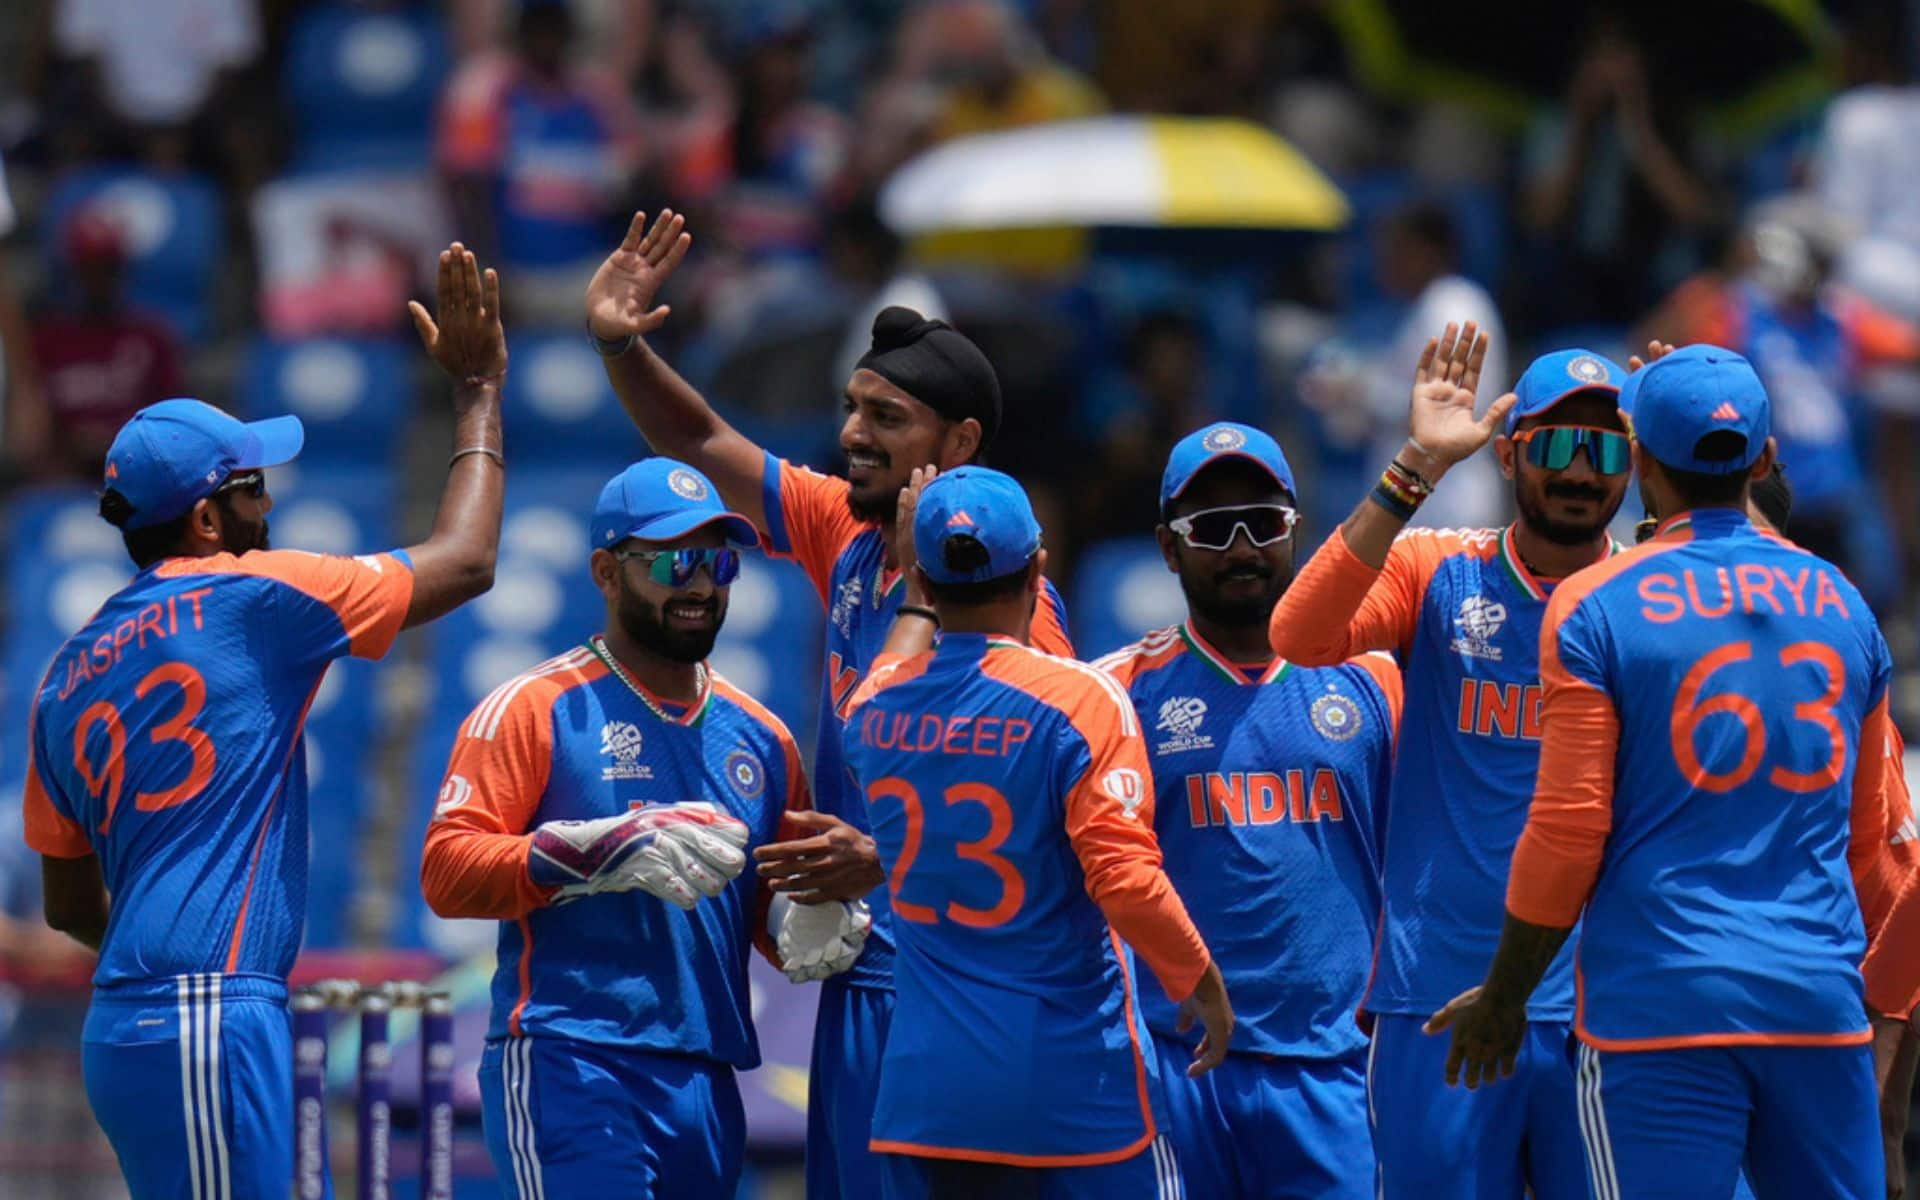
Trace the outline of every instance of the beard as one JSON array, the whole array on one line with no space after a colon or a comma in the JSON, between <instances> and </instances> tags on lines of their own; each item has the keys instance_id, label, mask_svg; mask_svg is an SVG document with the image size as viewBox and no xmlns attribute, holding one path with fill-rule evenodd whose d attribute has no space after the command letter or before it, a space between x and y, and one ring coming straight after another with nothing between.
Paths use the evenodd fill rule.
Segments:
<instances>
[{"instance_id":1,"label":"beard","mask_svg":"<svg viewBox=\"0 0 1920 1200\"><path fill-rule=\"evenodd\" d=\"M1225 628L1266 627L1273 610L1291 583L1293 572L1290 567L1275 568L1264 561L1225 568L1208 577L1196 579L1193 573L1184 569L1179 575L1180 586L1190 608L1211 623ZM1257 578L1265 584L1257 594L1246 596L1228 596L1223 594L1225 585L1245 578Z\"/></svg>"},{"instance_id":2,"label":"beard","mask_svg":"<svg viewBox=\"0 0 1920 1200\"><path fill-rule=\"evenodd\" d=\"M1579 546L1593 541L1605 531L1624 500L1624 494L1607 504L1607 489L1591 485L1563 483L1550 483L1543 486L1540 501L1530 497L1516 478L1514 493L1516 506L1522 518L1530 528L1554 544L1566 546ZM1575 522L1555 520L1547 515L1544 498L1561 498L1585 500L1602 507L1602 513L1591 521Z\"/></svg>"},{"instance_id":3,"label":"beard","mask_svg":"<svg viewBox=\"0 0 1920 1200\"><path fill-rule=\"evenodd\" d=\"M669 661L686 664L700 663L710 656L725 618L726 604L724 596L717 592L704 603L714 616L709 626L696 630L674 629L668 625L662 607L649 602L622 583L616 606L616 617L623 631L638 645L647 651Z\"/></svg>"},{"instance_id":4,"label":"beard","mask_svg":"<svg viewBox=\"0 0 1920 1200\"><path fill-rule=\"evenodd\" d=\"M222 550L237 556L248 552L270 549L269 522L263 519L257 524L240 523L228 509L222 528Z\"/></svg>"},{"instance_id":5,"label":"beard","mask_svg":"<svg viewBox=\"0 0 1920 1200\"><path fill-rule=\"evenodd\" d=\"M850 513L858 523L888 525L897 517L899 494L898 488L887 491L884 495L873 495L863 496L858 490L850 489L847 495L847 506Z\"/></svg>"}]
</instances>

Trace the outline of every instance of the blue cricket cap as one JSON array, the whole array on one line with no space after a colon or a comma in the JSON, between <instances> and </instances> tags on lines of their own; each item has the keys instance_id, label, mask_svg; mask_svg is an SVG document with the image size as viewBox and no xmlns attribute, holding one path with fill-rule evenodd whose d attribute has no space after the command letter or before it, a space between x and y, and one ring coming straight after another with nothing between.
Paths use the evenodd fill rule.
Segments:
<instances>
[{"instance_id":1,"label":"blue cricket cap","mask_svg":"<svg viewBox=\"0 0 1920 1200\"><path fill-rule=\"evenodd\" d=\"M123 528L136 530L182 517L234 473L285 464L297 456L304 444L304 427L292 414L246 423L213 406L194 399L175 398L142 408L120 428L107 454L102 488L118 492L132 508Z\"/></svg>"},{"instance_id":2,"label":"blue cricket cap","mask_svg":"<svg viewBox=\"0 0 1920 1200\"><path fill-rule=\"evenodd\" d=\"M590 535L592 548L605 550L628 538L669 542L716 522L721 524L726 538L737 545L751 548L758 544L758 534L747 519L726 509L709 479L693 467L665 457L652 457L629 466L604 485L593 513Z\"/></svg>"},{"instance_id":3,"label":"blue cricket cap","mask_svg":"<svg viewBox=\"0 0 1920 1200\"><path fill-rule=\"evenodd\" d=\"M1025 568L1041 544L1041 530L1024 489L1008 475L987 467L966 465L941 474L923 488L914 517L913 538L920 567L934 583L979 582L1012 574ZM987 550L988 562L970 571L958 571L947 567L945 551L950 538L966 536L978 541Z\"/></svg>"},{"instance_id":4,"label":"blue cricket cap","mask_svg":"<svg viewBox=\"0 0 1920 1200\"><path fill-rule=\"evenodd\" d=\"M1749 468L1762 452L1770 433L1770 402L1761 381L1748 360L1736 352L1709 344L1695 344L1676 350L1630 376L1622 394L1622 408L1630 413L1634 436L1655 460L1667 467L1705 474L1731 474ZM1744 441L1737 453L1719 457L1701 457L1700 444L1707 435L1722 432L1737 433Z\"/></svg>"},{"instance_id":5,"label":"blue cricket cap","mask_svg":"<svg viewBox=\"0 0 1920 1200\"><path fill-rule=\"evenodd\" d=\"M1219 422L1207 426L1184 437L1173 448L1163 475L1160 491L1160 506L1163 516L1203 469L1222 459L1242 459L1260 467L1291 496L1296 494L1293 473L1277 441L1263 430L1233 422Z\"/></svg>"},{"instance_id":6,"label":"blue cricket cap","mask_svg":"<svg viewBox=\"0 0 1920 1200\"><path fill-rule=\"evenodd\" d=\"M1574 348L1550 353L1535 359L1524 372L1514 389L1518 401L1506 416L1505 431L1511 437L1519 421L1541 415L1569 396L1585 392L1597 392L1618 397L1627 378L1626 369L1608 358L1586 349Z\"/></svg>"}]
</instances>

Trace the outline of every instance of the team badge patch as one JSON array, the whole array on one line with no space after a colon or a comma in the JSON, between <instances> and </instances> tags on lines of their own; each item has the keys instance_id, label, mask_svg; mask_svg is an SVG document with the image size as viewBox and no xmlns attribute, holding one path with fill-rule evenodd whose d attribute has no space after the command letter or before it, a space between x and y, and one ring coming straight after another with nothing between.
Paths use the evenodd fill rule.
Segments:
<instances>
[{"instance_id":1,"label":"team badge patch","mask_svg":"<svg viewBox=\"0 0 1920 1200\"><path fill-rule=\"evenodd\" d=\"M697 501L707 499L708 489L704 481L692 471L684 468L679 468L670 472L667 481L670 488L675 494L686 500Z\"/></svg>"},{"instance_id":2,"label":"team badge patch","mask_svg":"<svg viewBox=\"0 0 1920 1200\"><path fill-rule=\"evenodd\" d=\"M736 749L725 759L724 772L730 784L739 795L746 799L756 799L764 790L765 779L761 764L755 757L745 750Z\"/></svg>"},{"instance_id":3,"label":"team badge patch","mask_svg":"<svg viewBox=\"0 0 1920 1200\"><path fill-rule=\"evenodd\" d=\"M1315 700L1310 709L1310 719L1313 726L1322 736L1335 741L1346 741L1360 731L1363 716L1356 702L1343 694L1335 692L1322 696Z\"/></svg>"},{"instance_id":4,"label":"team badge patch","mask_svg":"<svg viewBox=\"0 0 1920 1200\"><path fill-rule=\"evenodd\" d=\"M1579 355L1568 362L1566 370L1572 378L1582 383L1593 384L1605 382L1607 375L1605 365L1592 355Z\"/></svg>"},{"instance_id":5,"label":"team badge patch","mask_svg":"<svg viewBox=\"0 0 1920 1200\"><path fill-rule=\"evenodd\" d=\"M1226 426L1219 426L1208 431L1203 437L1202 444L1206 450L1217 453L1238 450L1244 446L1246 440L1242 431Z\"/></svg>"}]
</instances>

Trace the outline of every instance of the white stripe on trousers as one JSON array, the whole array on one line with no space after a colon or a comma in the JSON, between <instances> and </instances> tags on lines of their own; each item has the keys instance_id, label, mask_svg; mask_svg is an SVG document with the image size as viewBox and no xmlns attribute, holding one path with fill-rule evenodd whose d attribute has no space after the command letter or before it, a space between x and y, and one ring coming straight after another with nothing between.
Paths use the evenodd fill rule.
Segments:
<instances>
[{"instance_id":1,"label":"white stripe on trousers","mask_svg":"<svg viewBox=\"0 0 1920 1200\"><path fill-rule=\"evenodd\" d=\"M220 1053L221 980L219 975L190 975L177 978L182 1093L192 1200L232 1200L231 1170L224 1126L225 1117L220 1090Z\"/></svg>"},{"instance_id":2,"label":"white stripe on trousers","mask_svg":"<svg viewBox=\"0 0 1920 1200\"><path fill-rule=\"evenodd\" d=\"M1594 1200L1620 1200L1620 1189L1606 1124L1602 1095L1601 1065L1598 1052L1582 1042L1579 1048L1578 1077L1578 1098L1580 1126L1586 1148Z\"/></svg>"},{"instance_id":3,"label":"white stripe on trousers","mask_svg":"<svg viewBox=\"0 0 1920 1200\"><path fill-rule=\"evenodd\" d=\"M1155 1163L1157 1183L1157 1200L1184 1200L1184 1187L1176 1152L1166 1135L1158 1135L1152 1140L1151 1149Z\"/></svg>"},{"instance_id":4,"label":"white stripe on trousers","mask_svg":"<svg viewBox=\"0 0 1920 1200\"><path fill-rule=\"evenodd\" d=\"M524 1037L508 1037L503 1048L503 1104L506 1120L506 1137L514 1172L516 1190L519 1200L545 1200L541 1167L539 1162L530 1106L531 1039Z\"/></svg>"}]
</instances>

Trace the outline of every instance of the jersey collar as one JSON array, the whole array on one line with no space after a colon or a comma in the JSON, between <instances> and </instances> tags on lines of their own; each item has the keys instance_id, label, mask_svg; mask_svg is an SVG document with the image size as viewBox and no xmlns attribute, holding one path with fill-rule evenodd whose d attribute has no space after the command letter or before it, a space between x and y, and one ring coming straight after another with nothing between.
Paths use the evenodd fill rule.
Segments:
<instances>
[{"instance_id":1,"label":"jersey collar","mask_svg":"<svg viewBox=\"0 0 1920 1200\"><path fill-rule=\"evenodd\" d=\"M1518 551L1515 542L1516 523L1507 525L1502 531L1498 543L1498 557L1511 578L1524 594L1535 600L1544 602L1548 597L1550 588L1557 580L1542 581L1527 568ZM1609 534L1602 560L1621 552L1625 548Z\"/></svg>"},{"instance_id":2,"label":"jersey collar","mask_svg":"<svg viewBox=\"0 0 1920 1200\"><path fill-rule=\"evenodd\" d=\"M1275 682L1284 677L1292 668L1292 664L1277 656L1258 679L1249 680L1245 673L1236 668L1226 656L1204 640L1188 623L1183 621L1177 628L1188 647L1222 677L1240 686L1257 686Z\"/></svg>"},{"instance_id":3,"label":"jersey collar","mask_svg":"<svg viewBox=\"0 0 1920 1200\"><path fill-rule=\"evenodd\" d=\"M667 710L665 703L651 693L621 665L605 646L603 639L595 634L587 643L587 648L663 723L690 726L699 722L711 700L711 674L704 662L696 665L696 698L681 716L674 716Z\"/></svg>"}]
</instances>

